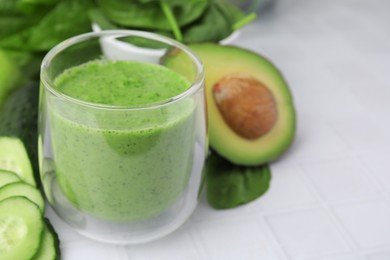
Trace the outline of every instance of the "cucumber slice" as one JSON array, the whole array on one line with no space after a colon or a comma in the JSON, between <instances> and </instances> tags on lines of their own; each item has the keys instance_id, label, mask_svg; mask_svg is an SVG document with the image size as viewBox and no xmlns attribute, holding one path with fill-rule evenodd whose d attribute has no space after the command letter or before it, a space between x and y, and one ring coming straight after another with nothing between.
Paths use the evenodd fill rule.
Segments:
<instances>
[{"instance_id":1,"label":"cucumber slice","mask_svg":"<svg viewBox=\"0 0 390 260\"><path fill-rule=\"evenodd\" d=\"M16 183L11 183L4 186L0 188L0 201L10 197L19 196L23 196L35 203L40 209L42 213L43 214L45 210L45 203L43 198L39 190L32 186L26 183L22 182L14 182Z\"/></svg>"},{"instance_id":2,"label":"cucumber slice","mask_svg":"<svg viewBox=\"0 0 390 260\"><path fill-rule=\"evenodd\" d=\"M20 182L22 180L14 173L9 171L3 170L0 169L0 189L3 186L7 185L7 184L16 182Z\"/></svg>"},{"instance_id":3,"label":"cucumber slice","mask_svg":"<svg viewBox=\"0 0 390 260\"><path fill-rule=\"evenodd\" d=\"M24 197L11 197L0 202L0 259L4 260L29 259L35 255L39 248L42 233L44 225L42 219L41 211L36 204Z\"/></svg>"},{"instance_id":4,"label":"cucumber slice","mask_svg":"<svg viewBox=\"0 0 390 260\"><path fill-rule=\"evenodd\" d=\"M0 137L0 169L6 170L14 172L24 181L36 187L36 183L33 175L32 166L23 143L20 139L13 137Z\"/></svg>"},{"instance_id":5,"label":"cucumber slice","mask_svg":"<svg viewBox=\"0 0 390 260\"><path fill-rule=\"evenodd\" d=\"M45 224L43 234L41 240L40 248L36 254L32 259L33 260L55 260L60 259L60 244L57 233L55 231L50 222L46 217L44 220Z\"/></svg>"}]
</instances>

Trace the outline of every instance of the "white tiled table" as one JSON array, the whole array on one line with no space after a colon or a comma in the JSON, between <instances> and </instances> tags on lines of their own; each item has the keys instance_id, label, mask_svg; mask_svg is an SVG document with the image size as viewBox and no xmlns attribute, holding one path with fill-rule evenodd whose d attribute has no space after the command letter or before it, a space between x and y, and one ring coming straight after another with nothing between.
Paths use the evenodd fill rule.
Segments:
<instances>
[{"instance_id":1,"label":"white tiled table","mask_svg":"<svg viewBox=\"0 0 390 260\"><path fill-rule=\"evenodd\" d=\"M217 211L210 208L203 200L189 221L180 229L164 239L140 246L111 246L86 239L74 232L48 209L47 214L60 235L63 260L80 259L86 260L145 259L151 260L182 259L217 260L221 259L270 260L300 259L317 260L389 260L390 254L390 0L279 0L276 8L245 28L234 44L251 49L268 57L280 68L289 83L294 96L298 115L298 129L295 143L285 156L271 165L273 174L272 187L266 195L252 203L232 210Z\"/></svg>"}]
</instances>

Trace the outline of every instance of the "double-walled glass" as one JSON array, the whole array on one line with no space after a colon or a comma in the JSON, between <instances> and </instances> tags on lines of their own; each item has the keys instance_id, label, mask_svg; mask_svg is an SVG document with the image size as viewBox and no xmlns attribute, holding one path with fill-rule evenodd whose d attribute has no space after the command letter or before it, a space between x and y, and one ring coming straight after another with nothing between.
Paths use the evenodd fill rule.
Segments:
<instances>
[{"instance_id":1,"label":"double-walled glass","mask_svg":"<svg viewBox=\"0 0 390 260\"><path fill-rule=\"evenodd\" d=\"M52 49L43 60L41 71L41 82L39 128L39 149L41 180L49 203L60 217L84 235L102 241L123 244L132 244L146 242L168 234L180 226L190 215L196 206L202 182L202 171L207 149L205 106L203 91L204 76L201 62L188 48L173 40L150 33L134 31L106 31L81 35L67 40ZM56 77L73 68L95 60L125 60L156 64L167 67L184 77L189 83L190 87L177 96L158 102L134 106L119 106L88 102L74 97L66 93L56 85ZM92 92L95 84L90 84Z\"/></svg>"}]
</instances>

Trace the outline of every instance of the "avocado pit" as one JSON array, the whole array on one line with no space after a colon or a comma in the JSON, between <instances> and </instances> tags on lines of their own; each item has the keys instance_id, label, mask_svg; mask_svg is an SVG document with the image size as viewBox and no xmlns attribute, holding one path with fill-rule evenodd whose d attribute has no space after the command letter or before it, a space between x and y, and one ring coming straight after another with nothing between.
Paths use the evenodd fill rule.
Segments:
<instances>
[{"instance_id":1,"label":"avocado pit","mask_svg":"<svg viewBox=\"0 0 390 260\"><path fill-rule=\"evenodd\" d=\"M240 74L235 75L228 75L217 82L213 87L213 94L215 102L223 118L227 124L232 130L243 138L251 140L259 138L269 132L277 122L278 114L276 102L270 90L262 83L251 76Z\"/></svg>"}]
</instances>

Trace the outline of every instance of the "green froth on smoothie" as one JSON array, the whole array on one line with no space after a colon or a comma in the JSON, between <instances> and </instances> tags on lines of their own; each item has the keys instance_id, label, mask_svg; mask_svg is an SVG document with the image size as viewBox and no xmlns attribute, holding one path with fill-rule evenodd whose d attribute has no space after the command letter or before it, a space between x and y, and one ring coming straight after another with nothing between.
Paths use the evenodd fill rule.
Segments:
<instances>
[{"instance_id":1,"label":"green froth on smoothie","mask_svg":"<svg viewBox=\"0 0 390 260\"><path fill-rule=\"evenodd\" d=\"M147 64L134 61L121 61L95 60L67 70L55 79L55 85L61 89L66 94L75 98L90 102L109 105L127 106L148 104L171 98L183 92L188 88L190 84L185 78L171 70L162 66L153 64Z\"/></svg>"},{"instance_id":2,"label":"green froth on smoothie","mask_svg":"<svg viewBox=\"0 0 390 260\"><path fill-rule=\"evenodd\" d=\"M177 201L186 188L191 173L195 139L195 102L189 98L164 106L135 112L131 111L94 110L88 107L78 106L73 107L57 101L47 103L51 106L50 119L52 131L51 135L56 175L61 188L70 201L81 210L97 218L115 221L130 221L147 219L163 212ZM95 66L97 61L73 68L58 77L57 86L64 91L62 83L69 84L77 73L79 82L86 81L81 74L85 73L86 78L95 78L91 75L102 71L92 69L80 70L81 67L88 68ZM176 88L185 90L189 86L188 82L183 83L181 76L169 70L168 77L174 86L182 85ZM137 69L155 74L161 72L160 68L137 62ZM104 82L95 81L93 92L103 86L107 88L110 76L117 78L118 75L107 74ZM105 92L97 92L90 96L88 101L95 102L99 99L104 100ZM74 88L79 98L89 96L81 91L90 92L87 87ZM122 67L128 66L135 71L134 62L115 62ZM105 65L112 69L112 62L102 62L97 66L103 70ZM156 79L155 88L164 88L160 83L162 75ZM125 100L119 97L120 102L113 103L122 105ZM130 70L122 69L122 74ZM73 87L67 87L68 91L72 91ZM121 87L116 90L127 91ZM117 88L114 84L109 88ZM115 97L111 95L108 100Z\"/></svg>"}]
</instances>

